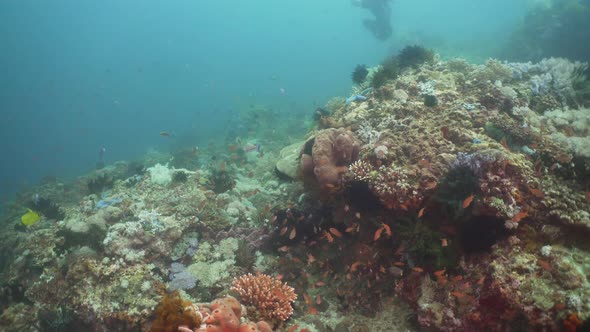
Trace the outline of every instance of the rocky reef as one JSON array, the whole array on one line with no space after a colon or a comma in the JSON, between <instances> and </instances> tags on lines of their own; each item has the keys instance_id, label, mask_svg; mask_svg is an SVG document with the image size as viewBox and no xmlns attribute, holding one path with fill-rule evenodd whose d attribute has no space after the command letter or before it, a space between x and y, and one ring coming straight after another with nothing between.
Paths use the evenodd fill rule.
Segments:
<instances>
[{"instance_id":1,"label":"rocky reef","mask_svg":"<svg viewBox=\"0 0 590 332\"><path fill-rule=\"evenodd\" d=\"M116 331L381 331L426 329L436 331L582 330L590 320L590 130L590 101L579 90L587 64L549 58L538 63L507 63L492 59L478 66L460 59L442 60L428 53L428 60L397 67L396 75L384 76L369 90L372 70L350 95L364 98L341 98L330 101L316 116L316 128L296 141L266 148L264 152L229 145L229 156L204 166L190 160L191 154L183 154L183 168L166 165L166 158L146 158L142 168L128 161L107 166L70 183L47 182L20 194L5 209L0 230L0 329L7 331L37 330ZM40 210L41 220L24 227L19 218L30 209L34 210L37 194L50 209Z\"/></svg>"}]
</instances>

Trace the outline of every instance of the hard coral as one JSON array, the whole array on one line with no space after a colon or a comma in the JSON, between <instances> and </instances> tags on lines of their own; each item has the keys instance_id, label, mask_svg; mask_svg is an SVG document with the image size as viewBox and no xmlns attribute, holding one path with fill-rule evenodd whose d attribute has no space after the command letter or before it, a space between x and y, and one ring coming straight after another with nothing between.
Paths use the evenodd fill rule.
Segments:
<instances>
[{"instance_id":1,"label":"hard coral","mask_svg":"<svg viewBox=\"0 0 590 332\"><path fill-rule=\"evenodd\" d=\"M290 317L293 312L291 303L295 301L297 297L293 288L270 276L263 274L253 275L249 273L238 278L235 278L232 284L231 289L239 294L242 301L247 305L254 308L249 314L254 315L256 319L261 319L271 322L279 322L284 321Z\"/></svg>"},{"instance_id":2,"label":"hard coral","mask_svg":"<svg viewBox=\"0 0 590 332\"><path fill-rule=\"evenodd\" d=\"M337 129L330 128L321 131L316 135L311 148L311 154L307 151L303 151L301 162L304 172L309 175L313 174L323 189L330 189L338 186L342 174L346 172L347 166L358 158L360 146L360 142L352 132L344 129Z\"/></svg>"}]
</instances>

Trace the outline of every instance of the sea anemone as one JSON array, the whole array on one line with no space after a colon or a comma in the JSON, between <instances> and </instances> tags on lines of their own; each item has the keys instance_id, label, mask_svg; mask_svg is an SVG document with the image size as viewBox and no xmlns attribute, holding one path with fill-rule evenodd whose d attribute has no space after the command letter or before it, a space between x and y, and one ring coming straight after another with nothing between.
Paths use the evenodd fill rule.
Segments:
<instances>
[{"instance_id":1,"label":"sea anemone","mask_svg":"<svg viewBox=\"0 0 590 332\"><path fill-rule=\"evenodd\" d=\"M359 85L363 83L366 79L368 72L366 65L362 64L358 64L355 68L351 75L352 80L355 84Z\"/></svg>"}]
</instances>

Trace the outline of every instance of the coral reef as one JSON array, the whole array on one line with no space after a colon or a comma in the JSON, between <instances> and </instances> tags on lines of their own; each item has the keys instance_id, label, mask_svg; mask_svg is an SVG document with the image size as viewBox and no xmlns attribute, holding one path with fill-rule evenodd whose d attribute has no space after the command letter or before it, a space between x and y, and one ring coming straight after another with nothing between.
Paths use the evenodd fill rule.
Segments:
<instances>
[{"instance_id":1,"label":"coral reef","mask_svg":"<svg viewBox=\"0 0 590 332\"><path fill-rule=\"evenodd\" d=\"M581 76L588 64L557 58L531 63L506 63L491 59L477 66L456 58L445 62L420 47L408 47L379 67L367 68L367 77L345 97L334 98L316 112L314 129L305 137L290 138L287 130L278 135L270 124L281 116L272 109L253 105L242 111L244 126L234 125L236 131L202 149L184 148L170 154L150 152L139 162L118 162L69 182L51 178L18 194L2 213L0 237L0 329L10 331L35 330L274 331L359 331L424 330L443 331L572 330L585 328L590 320L590 249L587 242L590 231L590 121L588 99ZM24 227L20 217L30 209L40 213L41 219ZM239 299L225 296L233 292Z\"/></svg>"}]
</instances>

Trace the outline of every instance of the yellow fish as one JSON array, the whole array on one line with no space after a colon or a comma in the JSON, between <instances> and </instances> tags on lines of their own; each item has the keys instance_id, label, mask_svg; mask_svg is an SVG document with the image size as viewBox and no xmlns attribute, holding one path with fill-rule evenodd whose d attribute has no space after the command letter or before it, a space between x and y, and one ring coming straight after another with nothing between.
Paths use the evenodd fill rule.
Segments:
<instances>
[{"instance_id":1,"label":"yellow fish","mask_svg":"<svg viewBox=\"0 0 590 332\"><path fill-rule=\"evenodd\" d=\"M39 214L34 211L30 209L28 209L28 212L22 216L21 217L21 221L25 226L29 226L34 224L38 222L40 219L40 218Z\"/></svg>"}]
</instances>

